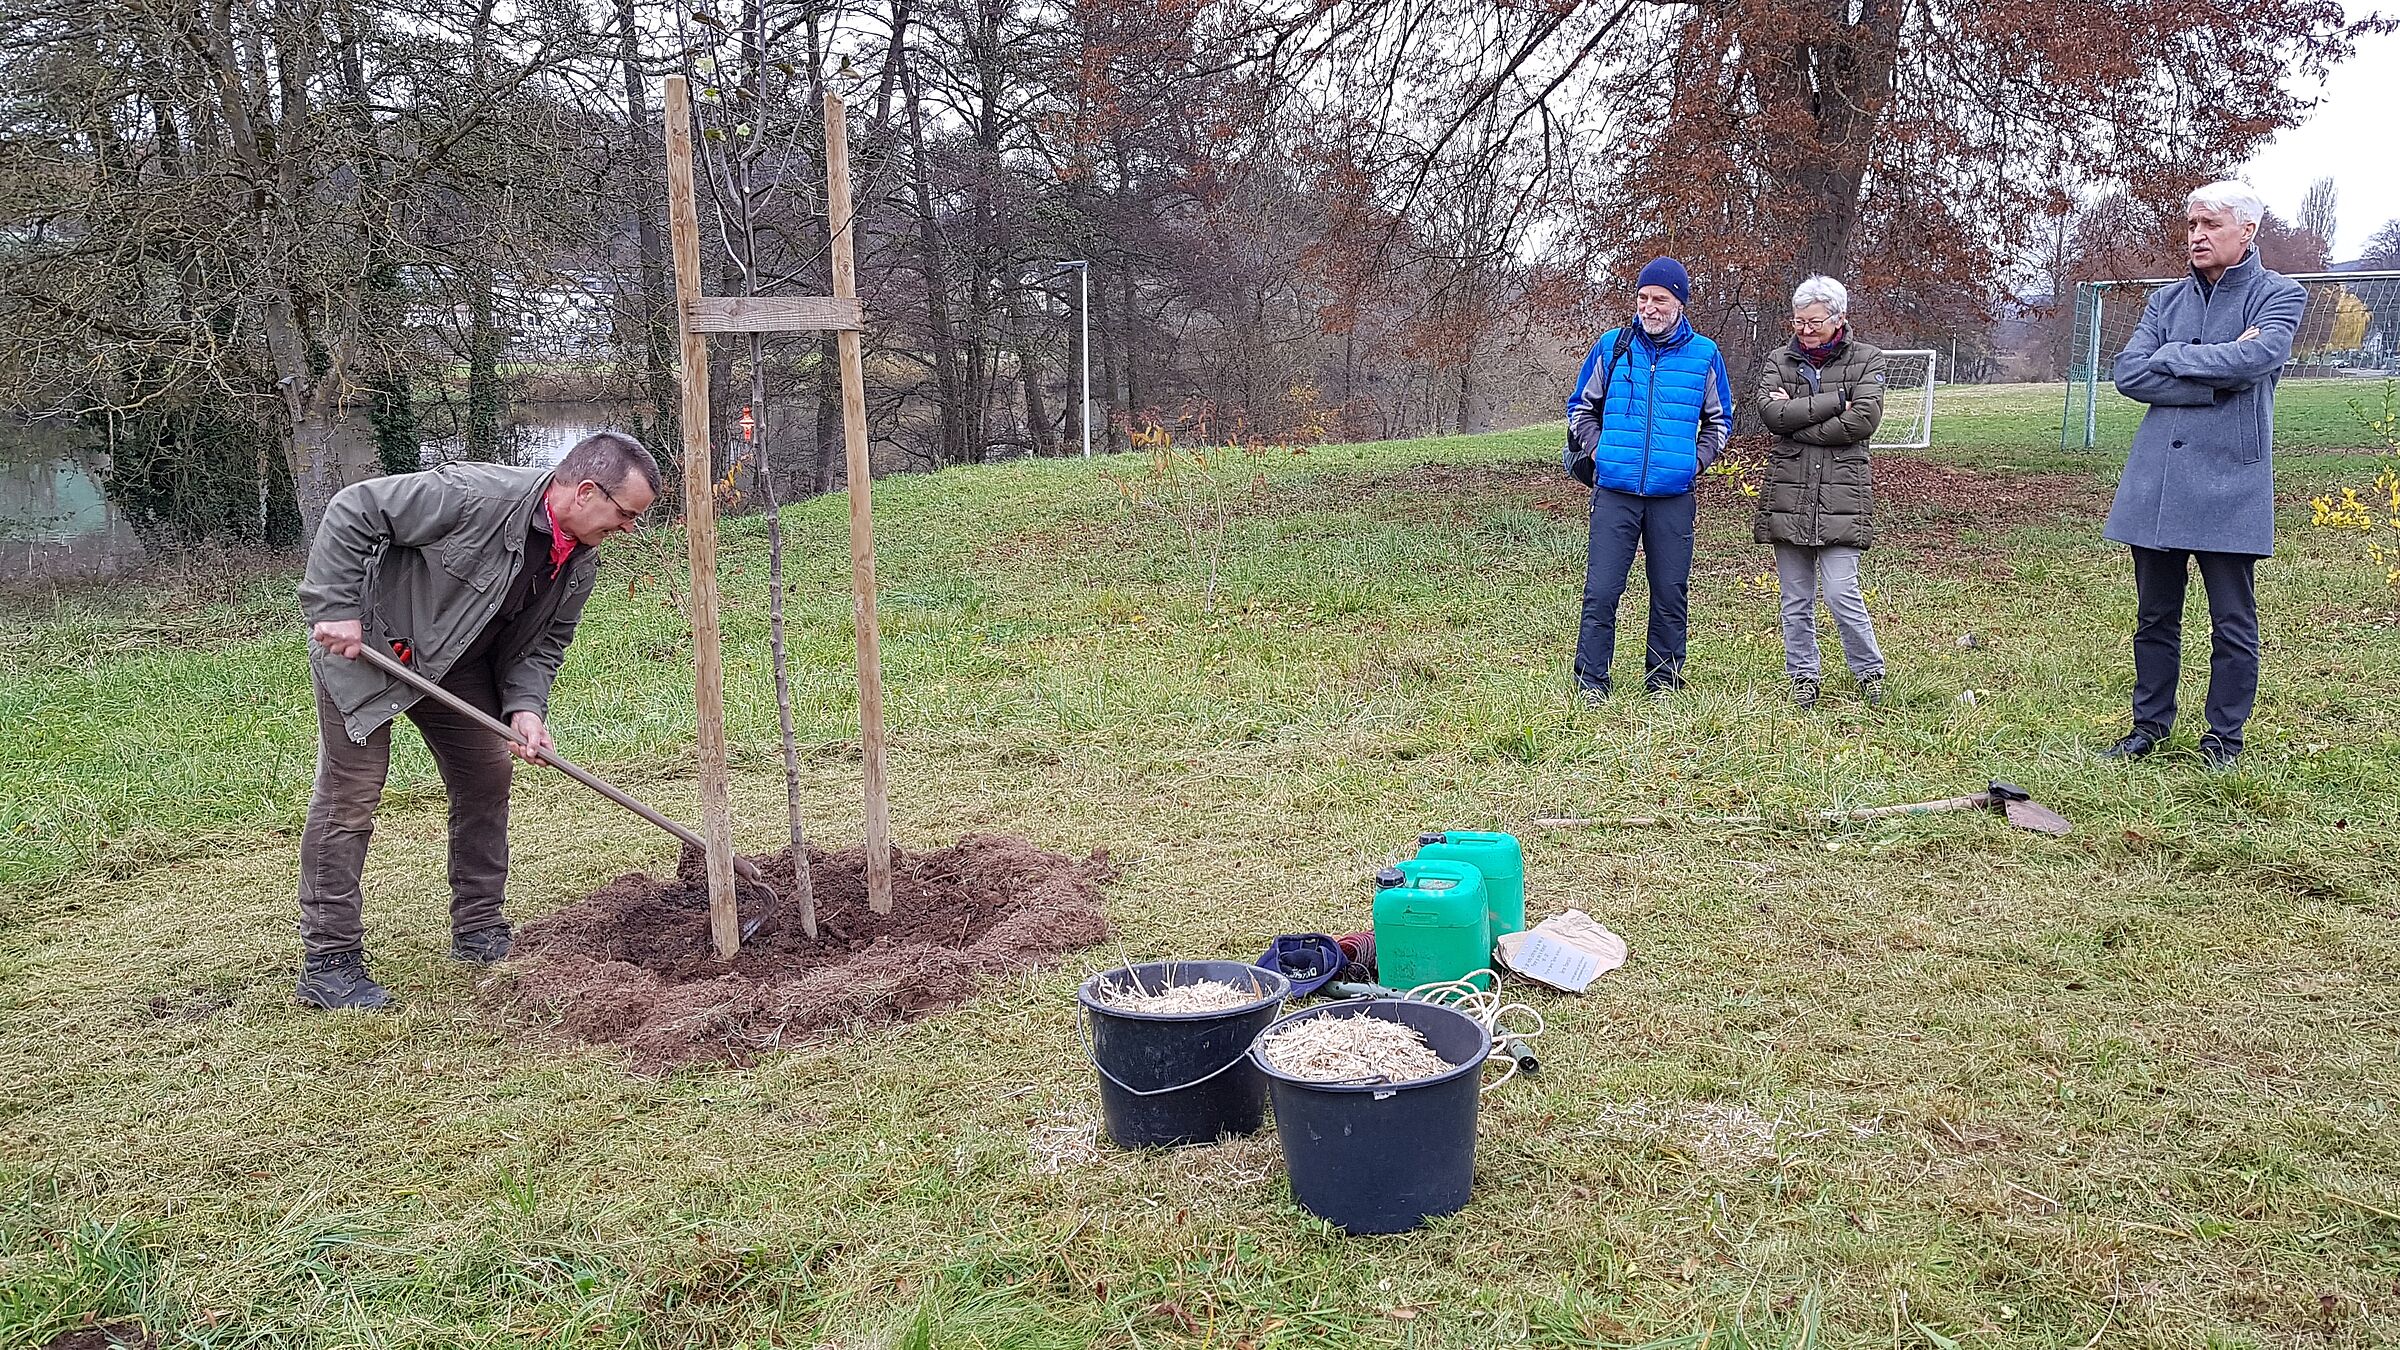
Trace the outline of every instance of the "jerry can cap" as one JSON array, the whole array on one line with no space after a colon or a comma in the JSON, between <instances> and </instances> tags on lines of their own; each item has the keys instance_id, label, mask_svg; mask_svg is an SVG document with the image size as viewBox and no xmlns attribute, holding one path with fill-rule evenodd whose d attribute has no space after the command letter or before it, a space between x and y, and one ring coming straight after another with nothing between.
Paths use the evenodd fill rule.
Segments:
<instances>
[{"instance_id":1,"label":"jerry can cap","mask_svg":"<svg viewBox=\"0 0 2400 1350\"><path fill-rule=\"evenodd\" d=\"M1447 832L1429 830L1421 833L1419 841L1421 846L1447 842Z\"/></svg>"},{"instance_id":2,"label":"jerry can cap","mask_svg":"<svg viewBox=\"0 0 2400 1350\"><path fill-rule=\"evenodd\" d=\"M1376 872L1375 881L1378 887L1387 889L1403 885L1406 880L1405 874L1396 866L1387 866Z\"/></svg>"}]
</instances>

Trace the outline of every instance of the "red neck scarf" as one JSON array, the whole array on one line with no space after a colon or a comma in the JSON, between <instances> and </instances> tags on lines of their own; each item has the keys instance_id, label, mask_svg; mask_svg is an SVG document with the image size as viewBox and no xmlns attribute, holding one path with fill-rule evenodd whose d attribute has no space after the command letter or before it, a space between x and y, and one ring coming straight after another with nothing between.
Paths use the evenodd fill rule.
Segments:
<instances>
[{"instance_id":1,"label":"red neck scarf","mask_svg":"<svg viewBox=\"0 0 2400 1350\"><path fill-rule=\"evenodd\" d=\"M1795 337L1795 345L1801 354L1812 366L1821 368L1847 344L1847 328L1845 323L1822 347L1812 347Z\"/></svg>"},{"instance_id":2,"label":"red neck scarf","mask_svg":"<svg viewBox=\"0 0 2400 1350\"><path fill-rule=\"evenodd\" d=\"M549 550L550 576L555 579L565 563L577 547L577 541L560 527L553 507L545 493L544 510L548 521L551 541Z\"/></svg>"}]
</instances>

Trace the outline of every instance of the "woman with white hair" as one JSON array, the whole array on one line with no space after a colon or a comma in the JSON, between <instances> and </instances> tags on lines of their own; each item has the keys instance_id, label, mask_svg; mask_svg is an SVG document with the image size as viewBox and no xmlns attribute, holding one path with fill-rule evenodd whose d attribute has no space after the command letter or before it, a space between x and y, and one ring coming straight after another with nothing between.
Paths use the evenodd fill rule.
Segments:
<instances>
[{"instance_id":1,"label":"woman with white hair","mask_svg":"<svg viewBox=\"0 0 2400 1350\"><path fill-rule=\"evenodd\" d=\"M1848 291L1831 277L1810 276L1792 294L1791 343L1767 354L1758 383L1758 406L1765 426L1777 436L1764 472L1754 529L1756 541L1774 545L1791 702L1805 710L1817 705L1822 686L1815 611L1820 594L1832 614L1862 702L1874 708L1883 702L1884 665L1859 582L1860 559L1873 540L1872 492L1868 442L1881 420L1886 384L1885 353L1853 337L1847 322Z\"/></svg>"}]
</instances>

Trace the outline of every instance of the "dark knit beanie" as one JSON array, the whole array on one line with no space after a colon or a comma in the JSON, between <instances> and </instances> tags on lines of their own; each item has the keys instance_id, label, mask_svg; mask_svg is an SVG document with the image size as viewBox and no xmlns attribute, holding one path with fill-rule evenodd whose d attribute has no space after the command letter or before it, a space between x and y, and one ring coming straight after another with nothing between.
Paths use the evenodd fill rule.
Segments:
<instances>
[{"instance_id":1,"label":"dark knit beanie","mask_svg":"<svg viewBox=\"0 0 2400 1350\"><path fill-rule=\"evenodd\" d=\"M1642 270L1637 281L1637 289L1654 285L1670 291L1682 305L1689 305L1690 280L1685 267L1673 257L1661 257L1651 261Z\"/></svg>"}]
</instances>

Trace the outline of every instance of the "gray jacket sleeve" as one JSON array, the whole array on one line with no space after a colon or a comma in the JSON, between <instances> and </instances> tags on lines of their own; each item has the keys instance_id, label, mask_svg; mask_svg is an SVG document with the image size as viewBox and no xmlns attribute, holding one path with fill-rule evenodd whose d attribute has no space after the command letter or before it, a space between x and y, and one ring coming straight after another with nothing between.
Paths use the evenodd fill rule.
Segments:
<instances>
[{"instance_id":1,"label":"gray jacket sleeve","mask_svg":"<svg viewBox=\"0 0 2400 1350\"><path fill-rule=\"evenodd\" d=\"M2241 390L2280 370L2290 358L2294 337L2306 305L2306 292L2295 284L2271 297L2253 325L2260 330L2259 338L2225 343L2170 342L2157 347L2150 358L2154 369L2219 390Z\"/></svg>"},{"instance_id":2,"label":"gray jacket sleeve","mask_svg":"<svg viewBox=\"0 0 2400 1350\"><path fill-rule=\"evenodd\" d=\"M2152 358L2162 344L2164 336L2159 318L2160 298L2170 292L2166 288L2154 293L2129 341L2113 363L2112 380L2118 392L2134 400L2155 406L2206 407L2216 402L2216 391L2207 385L2159 368Z\"/></svg>"},{"instance_id":3,"label":"gray jacket sleeve","mask_svg":"<svg viewBox=\"0 0 2400 1350\"><path fill-rule=\"evenodd\" d=\"M1579 458L1593 458L1598 448L1605 399L1607 394L1604 375L1594 372L1594 382L1603 386L1579 388L1569 408L1568 427L1569 438Z\"/></svg>"},{"instance_id":4,"label":"gray jacket sleeve","mask_svg":"<svg viewBox=\"0 0 2400 1350\"><path fill-rule=\"evenodd\" d=\"M362 619L367 569L374 558L390 545L422 548L442 538L459 523L467 500L436 473L431 471L384 476L357 482L336 493L328 505L311 546L298 596L304 618L312 624Z\"/></svg>"},{"instance_id":5,"label":"gray jacket sleeve","mask_svg":"<svg viewBox=\"0 0 2400 1350\"><path fill-rule=\"evenodd\" d=\"M1696 452L1698 466L1704 471L1719 457L1728 444L1732 429L1731 397L1729 376L1720 351L1713 356L1711 373L1704 387Z\"/></svg>"}]
</instances>

